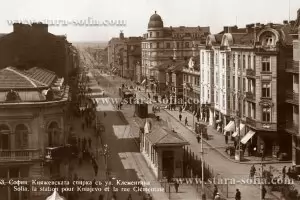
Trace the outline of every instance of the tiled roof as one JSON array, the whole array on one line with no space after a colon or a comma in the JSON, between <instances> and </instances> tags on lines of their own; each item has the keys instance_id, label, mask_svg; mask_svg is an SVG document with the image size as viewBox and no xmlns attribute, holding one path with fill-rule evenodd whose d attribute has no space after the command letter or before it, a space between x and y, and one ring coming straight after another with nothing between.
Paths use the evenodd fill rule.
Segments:
<instances>
[{"instance_id":1,"label":"tiled roof","mask_svg":"<svg viewBox=\"0 0 300 200\"><path fill-rule=\"evenodd\" d=\"M183 145L188 144L182 137L178 135L178 133L172 131L167 129L166 127L157 126L153 129L152 129L150 133L145 136L150 140L152 144L181 144Z\"/></svg>"},{"instance_id":2,"label":"tiled roof","mask_svg":"<svg viewBox=\"0 0 300 200\"><path fill-rule=\"evenodd\" d=\"M1 69L0 72L0 89L22 89L39 88L49 87L56 78L56 75L52 72L44 69L36 68L32 68L26 71L17 69L18 68L10 67L6 67L8 68Z\"/></svg>"}]
</instances>

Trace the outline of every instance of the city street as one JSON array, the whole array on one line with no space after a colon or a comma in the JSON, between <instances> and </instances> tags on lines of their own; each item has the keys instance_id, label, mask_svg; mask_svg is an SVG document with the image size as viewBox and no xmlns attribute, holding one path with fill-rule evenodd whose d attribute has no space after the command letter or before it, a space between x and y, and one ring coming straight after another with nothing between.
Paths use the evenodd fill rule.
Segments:
<instances>
[{"instance_id":1,"label":"city street","mask_svg":"<svg viewBox=\"0 0 300 200\"><path fill-rule=\"evenodd\" d=\"M229 185L229 199L234 199L235 191L238 188L244 196L243 199L251 200L260 198L260 192L259 185L254 185L240 184L241 180L245 180L249 179L249 173L251 165L240 164L230 161L222 156L217 152L209 146L204 143L204 158L206 163L210 165L218 176L217 178L230 179L234 179L236 184ZM164 110L160 110L162 111L158 114L163 120L168 120L170 127L182 134L182 136L190 143L189 147L200 159L201 153L200 145L199 145L193 132L192 132L186 127L176 119L177 115L171 115ZM100 79L100 84L107 85L107 89L114 93L117 98L117 90L121 83L124 83L128 85L133 84L129 81L123 79L119 77L111 77L106 75ZM134 109L133 106L128 105L122 107L122 112L128 113L125 116L133 116ZM285 164L274 164L278 168L282 168ZM273 195L271 196L267 194L267 198L272 199L277 199ZM140 95L148 95L143 90L140 93ZM150 105L149 104L149 112L153 106ZM261 166L257 165L257 169ZM265 167L267 168L270 166L266 165ZM191 129L191 121L190 124Z\"/></svg>"}]
</instances>

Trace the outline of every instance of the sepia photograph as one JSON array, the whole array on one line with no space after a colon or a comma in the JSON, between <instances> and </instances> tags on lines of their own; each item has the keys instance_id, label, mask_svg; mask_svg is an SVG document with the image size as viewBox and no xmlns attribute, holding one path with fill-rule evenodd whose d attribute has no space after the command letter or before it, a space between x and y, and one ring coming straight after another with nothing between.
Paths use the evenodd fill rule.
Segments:
<instances>
[{"instance_id":1,"label":"sepia photograph","mask_svg":"<svg viewBox=\"0 0 300 200\"><path fill-rule=\"evenodd\" d=\"M300 152L299 111L300 33L300 0L59 0L11 0L2 2L0 8L0 200L300 200Z\"/></svg>"}]
</instances>

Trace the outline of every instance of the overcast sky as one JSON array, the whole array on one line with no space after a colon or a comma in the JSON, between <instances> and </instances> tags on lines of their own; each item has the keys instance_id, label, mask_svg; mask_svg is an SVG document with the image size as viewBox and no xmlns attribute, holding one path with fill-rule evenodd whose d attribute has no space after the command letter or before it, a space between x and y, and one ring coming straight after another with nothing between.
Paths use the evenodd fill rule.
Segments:
<instances>
[{"instance_id":1,"label":"overcast sky","mask_svg":"<svg viewBox=\"0 0 300 200\"><path fill-rule=\"evenodd\" d=\"M117 36L122 29L126 36L140 36L147 31L147 26L150 16L156 11L162 17L165 26L211 26L211 33L216 33L222 30L222 26L235 25L237 22L238 27L243 27L247 24L254 23L281 22L289 19L289 0L62 0L10 0L1 3L0 10L0 33L7 33L12 31L12 26L8 24L8 20L19 20L21 19L41 21L46 19L51 20L64 20L68 21L79 20L86 20L90 17L99 21L110 20L126 20L127 24L126 27L106 26L98 26L94 27L90 26L77 26L73 25L63 26L53 26L49 27L49 31L55 34L66 34L69 41L105 41ZM291 20L295 20L297 11L300 7L300 0L290 0L290 16Z\"/></svg>"}]
</instances>

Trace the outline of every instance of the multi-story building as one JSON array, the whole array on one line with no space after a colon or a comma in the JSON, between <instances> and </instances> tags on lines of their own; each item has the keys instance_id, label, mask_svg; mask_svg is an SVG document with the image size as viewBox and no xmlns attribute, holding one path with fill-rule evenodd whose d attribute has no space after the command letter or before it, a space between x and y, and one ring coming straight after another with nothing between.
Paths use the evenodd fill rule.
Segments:
<instances>
[{"instance_id":1,"label":"multi-story building","mask_svg":"<svg viewBox=\"0 0 300 200\"><path fill-rule=\"evenodd\" d=\"M297 19L295 22L292 32L293 40L294 38L293 45L293 60L287 63L286 67L287 77L286 82L287 80L286 95L286 102L287 104L285 109L287 110L286 117L286 123L285 130L293 136L292 153L292 159L293 165L300 165L300 148L299 125L299 86L299 77L300 55L300 8L297 13Z\"/></svg>"},{"instance_id":2,"label":"multi-story building","mask_svg":"<svg viewBox=\"0 0 300 200\"><path fill-rule=\"evenodd\" d=\"M188 64L184 67L182 71L183 75L183 101L184 101L186 105L185 110L187 110L193 113L196 112L200 115L200 106L199 102L200 98L200 72L199 68L200 64L199 62L200 60L200 56L195 56L197 57L191 57L188 62Z\"/></svg>"},{"instance_id":3,"label":"multi-story building","mask_svg":"<svg viewBox=\"0 0 300 200\"><path fill-rule=\"evenodd\" d=\"M108 46L108 64L112 71L120 76L126 78L131 79L133 80L135 76L135 71L136 63L141 60L141 43L142 37L131 37L125 38L123 32L121 32L119 38L113 38L109 41Z\"/></svg>"},{"instance_id":4,"label":"multi-story building","mask_svg":"<svg viewBox=\"0 0 300 200\"><path fill-rule=\"evenodd\" d=\"M67 143L68 124L66 122L69 97L69 87L64 83L64 79L59 77L53 72L43 69L35 67L27 70L26 71L12 67L8 67L0 70L0 165L0 175L3 180L15 179L20 180L44 179L44 180L66 176L69 171L65 171L68 164L55 159L51 162L47 162L47 156L46 152L57 149ZM19 200L30 199L34 196L40 194L32 192L13 192L13 187L0 187L1 199L14 200Z\"/></svg>"},{"instance_id":5,"label":"multi-story building","mask_svg":"<svg viewBox=\"0 0 300 200\"><path fill-rule=\"evenodd\" d=\"M54 35L48 32L48 24L31 24L33 25L15 23L13 26L13 32L0 37L0 69L9 66L17 66L25 69L37 66L45 68L54 72L59 76L63 77L67 80L70 73L72 73L79 64L79 58L78 53L71 43L67 42L66 36L60 36Z\"/></svg>"},{"instance_id":6,"label":"multi-story building","mask_svg":"<svg viewBox=\"0 0 300 200\"><path fill-rule=\"evenodd\" d=\"M186 64L186 62L184 61L180 61L176 62L175 59L173 62L172 60L169 66L166 70L166 96L169 100L171 96L174 100L175 101L176 99L177 103L176 104L180 103L179 101L183 102L183 80L183 76L182 71Z\"/></svg>"},{"instance_id":7,"label":"multi-story building","mask_svg":"<svg viewBox=\"0 0 300 200\"><path fill-rule=\"evenodd\" d=\"M250 147L257 147L258 153L263 148L265 155L277 155L278 151L290 154L290 149L285 145L291 138L281 132L280 126L283 122L284 106L285 80L285 65L288 60L292 58L292 51L289 31L292 25L291 23L284 22L284 24L249 24L246 28L230 27L224 27L224 31L218 34L208 36L205 48L200 50L201 62L200 61L201 77L201 104L209 108L209 112L201 112L211 125L221 124L222 129L226 132L235 132L231 135ZM238 135L238 125L239 123L240 137Z\"/></svg>"},{"instance_id":8,"label":"multi-story building","mask_svg":"<svg viewBox=\"0 0 300 200\"><path fill-rule=\"evenodd\" d=\"M144 39L142 42L142 76L146 83L148 87L159 93L163 94L166 89L166 83L165 70L169 61L173 59L178 60L185 60L193 56L199 55L197 48L199 44L205 40L206 35L208 35L210 30L209 27L186 27L182 26L178 27L164 27L163 21L159 15L155 12L150 18L148 25L148 32L144 35Z\"/></svg>"}]
</instances>

